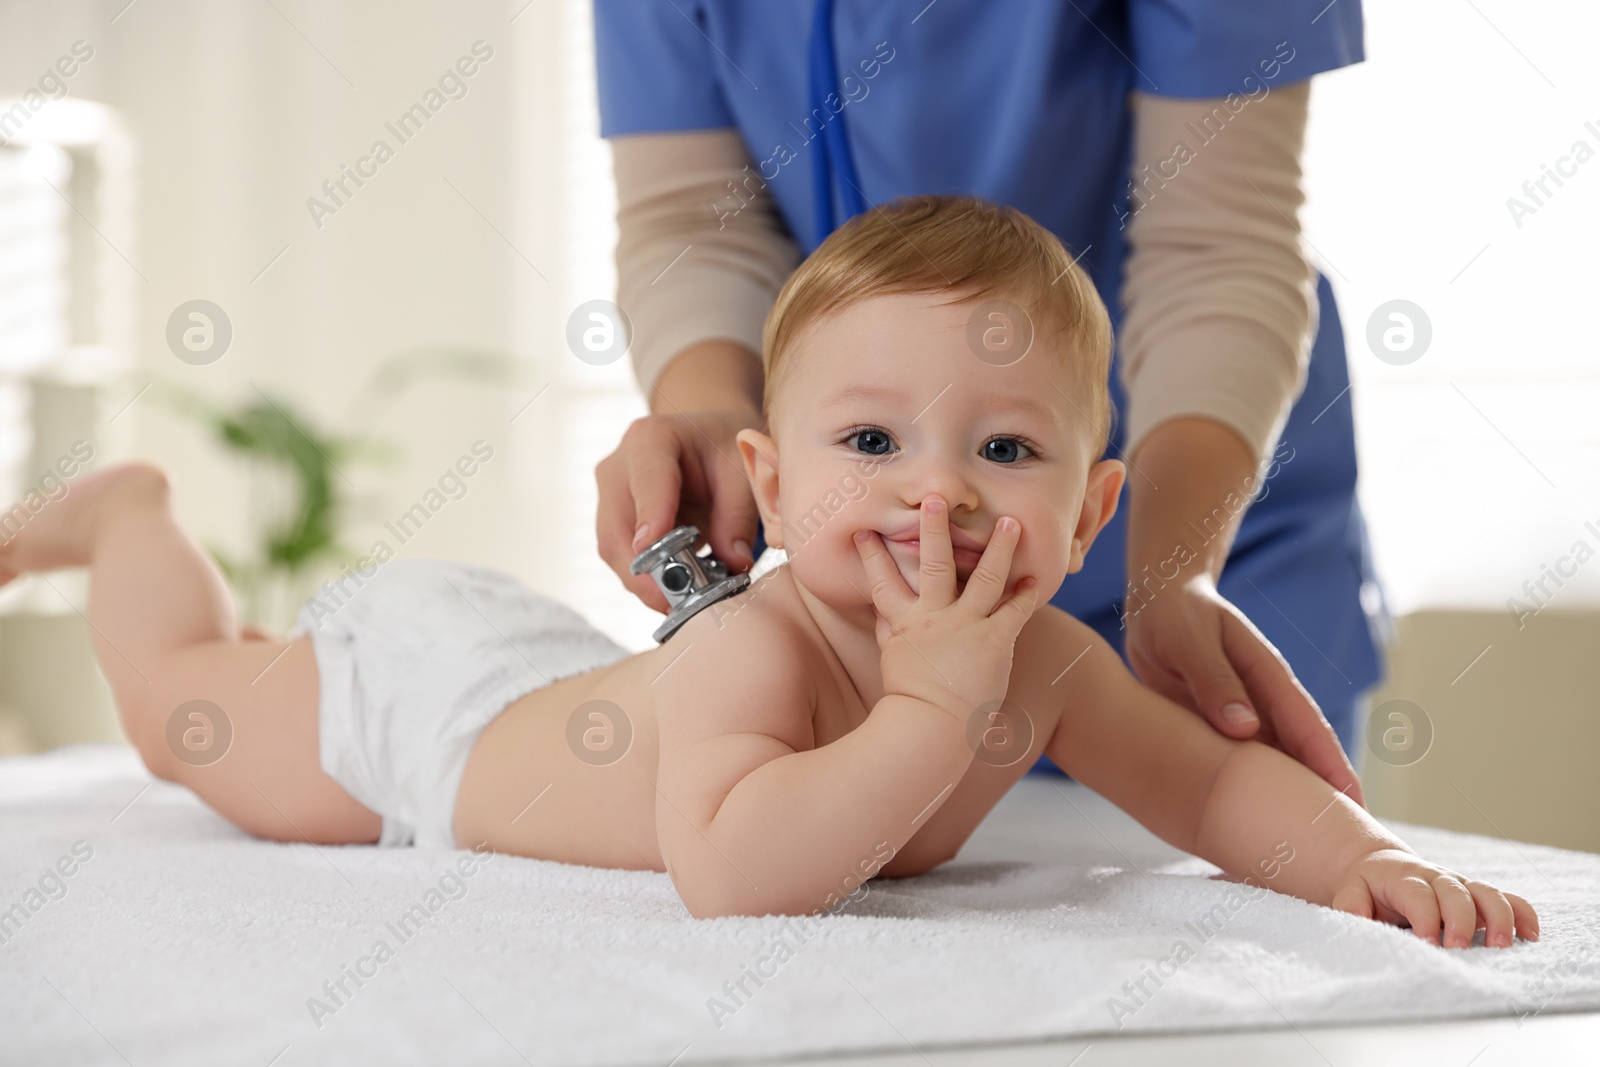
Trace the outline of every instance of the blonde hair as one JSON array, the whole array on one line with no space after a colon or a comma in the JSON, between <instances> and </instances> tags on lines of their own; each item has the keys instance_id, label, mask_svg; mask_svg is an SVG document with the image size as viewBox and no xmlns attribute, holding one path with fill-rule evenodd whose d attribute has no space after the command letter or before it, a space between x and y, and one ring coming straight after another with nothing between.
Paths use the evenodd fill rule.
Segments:
<instances>
[{"instance_id":1,"label":"blonde hair","mask_svg":"<svg viewBox=\"0 0 1600 1067\"><path fill-rule=\"evenodd\" d=\"M1055 235L1017 209L969 196L923 195L896 199L850 219L830 235L786 281L766 319L763 336L765 378L763 409L769 421L794 346L808 325L878 295L951 292L951 304L985 297L1004 298L1021 306L1034 324L1033 348L1051 350L1074 379L1079 409L1090 422L1098 461L1109 438L1113 413L1108 386L1112 340L1109 316L1091 280Z\"/></svg>"}]
</instances>

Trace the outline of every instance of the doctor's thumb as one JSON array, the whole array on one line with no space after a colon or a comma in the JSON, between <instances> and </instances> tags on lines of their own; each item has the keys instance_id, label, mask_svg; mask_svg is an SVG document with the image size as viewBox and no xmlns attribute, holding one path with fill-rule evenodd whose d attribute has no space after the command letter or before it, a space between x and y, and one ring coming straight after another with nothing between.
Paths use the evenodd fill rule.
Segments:
<instances>
[{"instance_id":1,"label":"doctor's thumb","mask_svg":"<svg viewBox=\"0 0 1600 1067\"><path fill-rule=\"evenodd\" d=\"M1230 663L1220 654L1194 672L1184 671L1196 706L1212 725L1227 736L1238 739L1253 736L1260 726L1260 719L1238 675Z\"/></svg>"},{"instance_id":2,"label":"doctor's thumb","mask_svg":"<svg viewBox=\"0 0 1600 1067\"><path fill-rule=\"evenodd\" d=\"M753 545L756 537L758 512L753 496L747 489L742 496L730 488L714 503L711 523L712 529L708 538L714 554L734 573L746 571L754 562Z\"/></svg>"}]
</instances>

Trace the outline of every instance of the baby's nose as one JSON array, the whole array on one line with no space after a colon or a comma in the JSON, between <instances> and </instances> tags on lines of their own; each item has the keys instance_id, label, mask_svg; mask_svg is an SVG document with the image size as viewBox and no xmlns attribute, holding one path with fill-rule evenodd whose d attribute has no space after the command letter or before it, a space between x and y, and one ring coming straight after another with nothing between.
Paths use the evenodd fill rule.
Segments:
<instances>
[{"instance_id":1,"label":"baby's nose","mask_svg":"<svg viewBox=\"0 0 1600 1067\"><path fill-rule=\"evenodd\" d=\"M907 471L903 498L909 507L919 510L923 501L931 497L943 500L949 513L959 510L975 510L979 503L977 490L962 472L950 466L929 464L923 471Z\"/></svg>"}]
</instances>

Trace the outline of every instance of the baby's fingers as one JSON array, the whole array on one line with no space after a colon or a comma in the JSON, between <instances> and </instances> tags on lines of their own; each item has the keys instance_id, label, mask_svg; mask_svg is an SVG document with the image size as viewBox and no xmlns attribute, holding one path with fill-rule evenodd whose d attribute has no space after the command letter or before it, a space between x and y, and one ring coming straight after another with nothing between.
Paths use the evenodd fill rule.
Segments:
<instances>
[{"instance_id":1,"label":"baby's fingers","mask_svg":"<svg viewBox=\"0 0 1600 1067\"><path fill-rule=\"evenodd\" d=\"M1333 909L1367 919L1374 919L1373 900L1365 882L1358 878L1344 885L1334 896L1330 904Z\"/></svg>"},{"instance_id":2,"label":"baby's fingers","mask_svg":"<svg viewBox=\"0 0 1600 1067\"><path fill-rule=\"evenodd\" d=\"M931 495L921 502L919 524L919 588L921 601L936 607L941 607L955 601L956 568L953 557L952 539L949 528L948 504L943 498Z\"/></svg>"},{"instance_id":3,"label":"baby's fingers","mask_svg":"<svg viewBox=\"0 0 1600 1067\"><path fill-rule=\"evenodd\" d=\"M1474 895L1462 881L1453 875L1441 872L1432 881L1444 928L1440 940L1441 947L1465 948L1470 945L1477 926L1478 906Z\"/></svg>"},{"instance_id":4,"label":"baby's fingers","mask_svg":"<svg viewBox=\"0 0 1600 1067\"><path fill-rule=\"evenodd\" d=\"M1026 576L1018 581L1015 592L1003 603L991 617L1005 619L1013 642L1034 611L1038 598L1038 580L1032 576Z\"/></svg>"},{"instance_id":5,"label":"baby's fingers","mask_svg":"<svg viewBox=\"0 0 1600 1067\"><path fill-rule=\"evenodd\" d=\"M1518 934L1529 940L1538 941L1540 936L1539 922L1535 911L1528 901L1516 894L1506 893L1504 895L1512 908L1515 919L1515 927Z\"/></svg>"},{"instance_id":6,"label":"baby's fingers","mask_svg":"<svg viewBox=\"0 0 1600 1067\"><path fill-rule=\"evenodd\" d=\"M857 531L854 538L869 584L869 593L876 608L884 618L892 620L899 617L904 607L915 598L887 551L879 535L873 530Z\"/></svg>"},{"instance_id":7,"label":"baby's fingers","mask_svg":"<svg viewBox=\"0 0 1600 1067\"><path fill-rule=\"evenodd\" d=\"M1405 875L1388 884L1375 887L1378 901L1386 904L1406 919L1415 935L1428 942L1438 944L1441 919L1439 901L1433 886L1416 875Z\"/></svg>"},{"instance_id":8,"label":"baby's fingers","mask_svg":"<svg viewBox=\"0 0 1600 1067\"><path fill-rule=\"evenodd\" d=\"M1020 523L1012 516L1002 516L997 523L989 542L962 592L961 601L986 617L993 613L1005 591L1016 546L1021 536Z\"/></svg>"},{"instance_id":9,"label":"baby's fingers","mask_svg":"<svg viewBox=\"0 0 1600 1067\"><path fill-rule=\"evenodd\" d=\"M1485 931L1485 945L1491 947L1509 947L1515 934L1530 940L1538 940L1537 916L1526 900L1513 894L1505 893L1486 883L1470 880L1465 883L1474 900L1478 914Z\"/></svg>"}]
</instances>

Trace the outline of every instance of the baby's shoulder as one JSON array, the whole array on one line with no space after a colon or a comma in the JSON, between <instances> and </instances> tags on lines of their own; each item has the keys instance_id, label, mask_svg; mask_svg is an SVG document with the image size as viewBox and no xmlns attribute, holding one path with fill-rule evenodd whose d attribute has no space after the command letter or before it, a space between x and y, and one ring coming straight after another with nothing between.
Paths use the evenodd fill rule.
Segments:
<instances>
[{"instance_id":1,"label":"baby's shoulder","mask_svg":"<svg viewBox=\"0 0 1600 1067\"><path fill-rule=\"evenodd\" d=\"M769 572L738 594L699 611L670 640L682 649L672 661L689 669L665 668L654 685L659 712L673 707L690 708L703 724L731 732L761 732L784 736L808 726L815 704L820 658L812 636L790 608L778 572Z\"/></svg>"},{"instance_id":2,"label":"baby's shoulder","mask_svg":"<svg viewBox=\"0 0 1600 1067\"><path fill-rule=\"evenodd\" d=\"M742 591L704 608L685 623L679 632L693 641L702 641L721 654L753 654L757 659L768 662L804 662L811 644L810 633L793 611L791 589L785 587L787 576L780 567L754 580Z\"/></svg>"}]
</instances>

